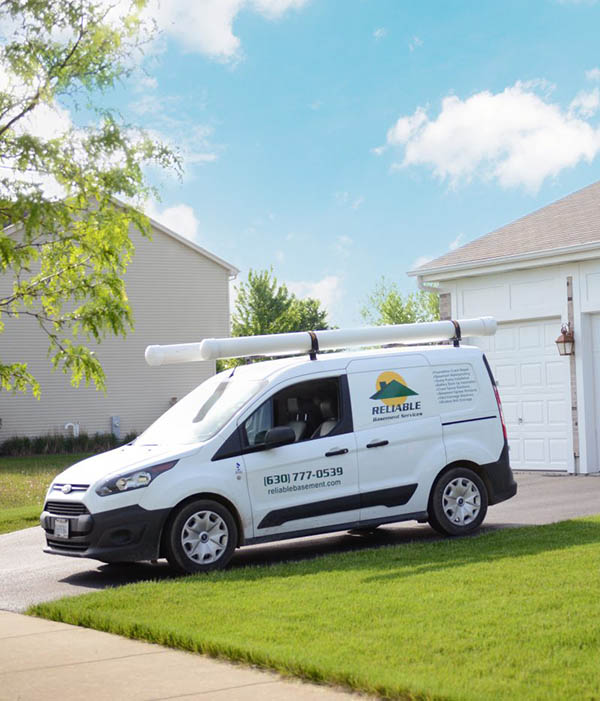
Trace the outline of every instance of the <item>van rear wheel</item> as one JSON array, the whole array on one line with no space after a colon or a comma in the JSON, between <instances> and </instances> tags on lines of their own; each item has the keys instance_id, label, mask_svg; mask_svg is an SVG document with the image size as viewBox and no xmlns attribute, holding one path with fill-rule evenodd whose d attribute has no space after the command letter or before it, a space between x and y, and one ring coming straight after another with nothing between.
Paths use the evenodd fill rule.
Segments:
<instances>
[{"instance_id":1,"label":"van rear wheel","mask_svg":"<svg viewBox=\"0 0 600 701\"><path fill-rule=\"evenodd\" d=\"M207 572L225 567L231 558L238 543L238 532L235 520L229 510L218 502L210 500L197 500L182 507L177 513L171 523L167 535L165 545L166 555L170 565L179 572L189 574Z\"/></svg>"},{"instance_id":2,"label":"van rear wheel","mask_svg":"<svg viewBox=\"0 0 600 701\"><path fill-rule=\"evenodd\" d=\"M430 496L428 514L429 524L437 531L445 535L455 536L469 533L476 530L482 523L487 513L488 501L487 489L479 476L472 470L468 468L457 467L453 468L441 475L435 483Z\"/></svg>"}]
</instances>

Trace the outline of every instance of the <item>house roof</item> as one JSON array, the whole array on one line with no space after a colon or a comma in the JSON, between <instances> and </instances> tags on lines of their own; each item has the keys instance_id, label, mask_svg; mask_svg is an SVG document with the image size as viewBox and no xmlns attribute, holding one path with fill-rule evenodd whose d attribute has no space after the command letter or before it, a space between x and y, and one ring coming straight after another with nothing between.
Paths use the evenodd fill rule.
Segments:
<instances>
[{"instance_id":1,"label":"house roof","mask_svg":"<svg viewBox=\"0 0 600 701\"><path fill-rule=\"evenodd\" d=\"M185 237L173 231L159 222L148 216L152 228L173 238L221 266L229 271L230 275L235 276L239 273L239 269Z\"/></svg>"},{"instance_id":2,"label":"house roof","mask_svg":"<svg viewBox=\"0 0 600 701\"><path fill-rule=\"evenodd\" d=\"M240 272L238 268L205 249L189 239L177 233L146 214L150 223L152 228L171 237L226 269L233 278ZM120 207L126 207L127 205L116 197L112 197L113 202Z\"/></svg>"},{"instance_id":3,"label":"house roof","mask_svg":"<svg viewBox=\"0 0 600 701\"><path fill-rule=\"evenodd\" d=\"M570 250L587 244L600 243L600 180L561 199L437 258L409 272L409 275L418 275L457 267L468 268L471 263L475 265L483 262L491 264L509 259L513 260L536 253L545 254L566 249Z\"/></svg>"},{"instance_id":4,"label":"house roof","mask_svg":"<svg viewBox=\"0 0 600 701\"><path fill-rule=\"evenodd\" d=\"M175 232L154 219L146 215L153 229L158 231L171 237L224 268L234 277L241 271L237 268L223 259L210 252L189 239ZM3 233L10 234L19 228L21 224L11 224L3 229ZM118 206L122 207L129 206L114 196L111 200Z\"/></svg>"}]
</instances>

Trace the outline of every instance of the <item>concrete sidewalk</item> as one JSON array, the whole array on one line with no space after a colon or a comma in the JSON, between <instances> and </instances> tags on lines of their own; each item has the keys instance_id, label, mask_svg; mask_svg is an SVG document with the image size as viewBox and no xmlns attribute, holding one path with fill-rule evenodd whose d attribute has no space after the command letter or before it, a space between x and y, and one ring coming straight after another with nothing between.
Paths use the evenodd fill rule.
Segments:
<instances>
[{"instance_id":1,"label":"concrete sidewalk","mask_svg":"<svg viewBox=\"0 0 600 701\"><path fill-rule=\"evenodd\" d=\"M51 699L67 699L71 701L117 701L124 698L128 701L174 699L210 699L278 701L289 699L301 701L323 701L365 697L329 687L288 680L276 674L219 661L203 656L170 649L109 634L0 610L0 699L8 701L47 701Z\"/></svg>"}]
</instances>

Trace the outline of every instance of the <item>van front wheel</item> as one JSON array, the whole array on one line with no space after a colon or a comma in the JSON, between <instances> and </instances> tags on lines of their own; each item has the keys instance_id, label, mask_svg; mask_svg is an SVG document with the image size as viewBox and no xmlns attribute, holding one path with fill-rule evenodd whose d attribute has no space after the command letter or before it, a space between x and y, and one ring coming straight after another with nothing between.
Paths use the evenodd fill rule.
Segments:
<instances>
[{"instance_id":1,"label":"van front wheel","mask_svg":"<svg viewBox=\"0 0 600 701\"><path fill-rule=\"evenodd\" d=\"M467 468L452 468L441 476L435 483L431 493L429 504L429 524L436 530L445 535L460 535L469 533L477 529L481 524L486 516L488 504L488 497L485 485L479 476L473 471Z\"/></svg>"},{"instance_id":2,"label":"van front wheel","mask_svg":"<svg viewBox=\"0 0 600 701\"><path fill-rule=\"evenodd\" d=\"M179 572L188 574L206 572L225 567L231 558L236 547L238 539L238 534L235 520L227 508L218 502L210 500L197 500L182 507L172 521L166 536L166 555L170 565Z\"/></svg>"}]
</instances>

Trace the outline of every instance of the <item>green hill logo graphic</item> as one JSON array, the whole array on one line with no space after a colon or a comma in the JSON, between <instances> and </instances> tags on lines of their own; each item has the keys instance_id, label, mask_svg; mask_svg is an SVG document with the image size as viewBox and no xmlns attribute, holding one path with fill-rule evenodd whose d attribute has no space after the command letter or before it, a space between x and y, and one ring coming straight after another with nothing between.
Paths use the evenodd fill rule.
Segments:
<instances>
[{"instance_id":1,"label":"green hill logo graphic","mask_svg":"<svg viewBox=\"0 0 600 701\"><path fill-rule=\"evenodd\" d=\"M390 383L382 382L379 390L369 398L376 400L393 399L403 399L409 396L414 396L418 394L403 384L393 379Z\"/></svg>"},{"instance_id":2,"label":"green hill logo graphic","mask_svg":"<svg viewBox=\"0 0 600 701\"><path fill-rule=\"evenodd\" d=\"M384 405L393 407L402 405L406 402L407 398L418 395L418 393L409 387L403 377L397 373L392 371L384 371L377 377L376 384L376 392L369 398L381 401Z\"/></svg>"}]
</instances>

